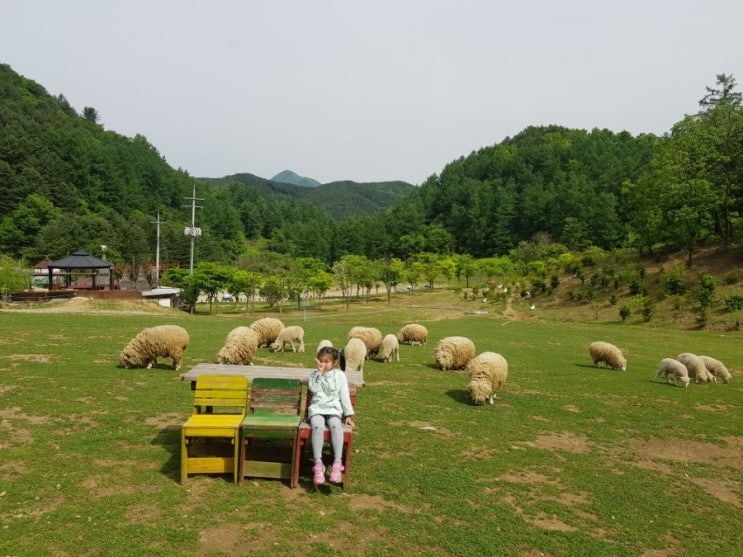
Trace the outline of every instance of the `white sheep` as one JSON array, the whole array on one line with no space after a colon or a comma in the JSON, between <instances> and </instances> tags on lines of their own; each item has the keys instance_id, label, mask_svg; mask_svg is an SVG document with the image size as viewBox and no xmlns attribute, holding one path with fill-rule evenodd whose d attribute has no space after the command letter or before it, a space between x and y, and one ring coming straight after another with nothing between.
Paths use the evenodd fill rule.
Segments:
<instances>
[{"instance_id":1,"label":"white sheep","mask_svg":"<svg viewBox=\"0 0 743 557\"><path fill-rule=\"evenodd\" d=\"M419 345L423 345L426 343L428 336L428 329L424 326L419 324L412 323L403 326L397 334L397 339L399 343L403 343L407 342L412 346Z\"/></svg>"},{"instance_id":2,"label":"white sheep","mask_svg":"<svg viewBox=\"0 0 743 557\"><path fill-rule=\"evenodd\" d=\"M703 355L699 355L699 357L703 362L708 373L727 384L731 380L731 375L727 368L721 361L711 357Z\"/></svg>"},{"instance_id":3,"label":"white sheep","mask_svg":"<svg viewBox=\"0 0 743 557\"><path fill-rule=\"evenodd\" d=\"M274 342L279 333L284 327L283 321L275 318L267 317L254 321L249 327L258 333L258 348L269 346L273 342Z\"/></svg>"},{"instance_id":4,"label":"white sheep","mask_svg":"<svg viewBox=\"0 0 743 557\"><path fill-rule=\"evenodd\" d=\"M504 357L498 353L486 351L478 355L469 362L465 368L470 380L468 386L471 402L475 405L481 405L487 402L492 405L496 396L496 391L505 383L508 373L508 364Z\"/></svg>"},{"instance_id":5,"label":"white sheep","mask_svg":"<svg viewBox=\"0 0 743 557\"><path fill-rule=\"evenodd\" d=\"M305 349L303 338L304 338L304 329L300 326L289 326L282 329L270 346L272 352L283 351L286 345L291 345L292 351L303 353ZM298 349L295 345L295 342L298 346Z\"/></svg>"},{"instance_id":6,"label":"white sheep","mask_svg":"<svg viewBox=\"0 0 743 557\"><path fill-rule=\"evenodd\" d=\"M316 351L316 356L322 348L327 347L333 347L333 342L327 339L322 339L318 344Z\"/></svg>"},{"instance_id":7,"label":"white sheep","mask_svg":"<svg viewBox=\"0 0 743 557\"><path fill-rule=\"evenodd\" d=\"M469 338L460 336L451 336L440 339L434 348L433 355L437 367L444 371L452 369L463 369L475 357L476 351L475 345Z\"/></svg>"},{"instance_id":8,"label":"white sheep","mask_svg":"<svg viewBox=\"0 0 743 557\"><path fill-rule=\"evenodd\" d=\"M185 329L176 325L161 325L142 330L125 346L120 355L119 366L126 368L152 368L153 364L157 366L157 357L169 357L173 359L173 367L176 371L180 369L183 354L189 343L189 335Z\"/></svg>"},{"instance_id":9,"label":"white sheep","mask_svg":"<svg viewBox=\"0 0 743 557\"><path fill-rule=\"evenodd\" d=\"M220 364L243 365L253 365L253 359L257 351L259 338L257 332L249 327L243 326L239 326L230 331L227 336L224 345L217 354L216 362Z\"/></svg>"},{"instance_id":10,"label":"white sheep","mask_svg":"<svg viewBox=\"0 0 743 557\"><path fill-rule=\"evenodd\" d=\"M354 337L349 339L341 353L341 369L344 371L362 371L367 354L366 346L362 340Z\"/></svg>"},{"instance_id":11,"label":"white sheep","mask_svg":"<svg viewBox=\"0 0 743 557\"><path fill-rule=\"evenodd\" d=\"M655 380L658 380L661 376L665 377L667 383L671 375L675 378L675 385L679 386L679 381L683 384L684 388L687 388L690 382L687 367L679 361L671 358L665 358L661 360L658 370L657 369L655 376Z\"/></svg>"},{"instance_id":12,"label":"white sheep","mask_svg":"<svg viewBox=\"0 0 743 557\"><path fill-rule=\"evenodd\" d=\"M681 353L675 358L687 367L689 378L694 380L695 383L708 382L709 380L716 381L713 375L708 373L703 360L696 355L691 353Z\"/></svg>"},{"instance_id":13,"label":"white sheep","mask_svg":"<svg viewBox=\"0 0 743 557\"><path fill-rule=\"evenodd\" d=\"M621 350L613 344L606 342L598 341L592 342L589 346L589 352L595 367L600 362L604 362L606 367L610 367L614 369L620 369L626 371L627 362Z\"/></svg>"},{"instance_id":14,"label":"white sheep","mask_svg":"<svg viewBox=\"0 0 743 557\"><path fill-rule=\"evenodd\" d=\"M358 338L363 341L366 347L367 353L366 358L374 358L380 350L383 338L382 334L377 328L358 326L352 328L349 332L346 339L347 341L353 338Z\"/></svg>"},{"instance_id":15,"label":"white sheep","mask_svg":"<svg viewBox=\"0 0 743 557\"><path fill-rule=\"evenodd\" d=\"M382 362L392 361L393 356L396 356L396 361L400 362L399 361L399 344L397 336L393 334L387 334L383 339L381 348L382 354Z\"/></svg>"}]
</instances>

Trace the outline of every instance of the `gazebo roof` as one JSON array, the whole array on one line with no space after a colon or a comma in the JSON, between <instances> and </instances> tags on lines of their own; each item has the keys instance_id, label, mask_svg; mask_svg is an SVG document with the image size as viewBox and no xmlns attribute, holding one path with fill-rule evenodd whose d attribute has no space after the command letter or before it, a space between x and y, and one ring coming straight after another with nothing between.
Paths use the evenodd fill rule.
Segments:
<instances>
[{"instance_id":1,"label":"gazebo roof","mask_svg":"<svg viewBox=\"0 0 743 557\"><path fill-rule=\"evenodd\" d=\"M46 267L50 269L56 268L65 269L94 269L109 268L113 267L113 264L109 262L90 255L88 252L80 250L73 252L70 256L51 262Z\"/></svg>"}]
</instances>

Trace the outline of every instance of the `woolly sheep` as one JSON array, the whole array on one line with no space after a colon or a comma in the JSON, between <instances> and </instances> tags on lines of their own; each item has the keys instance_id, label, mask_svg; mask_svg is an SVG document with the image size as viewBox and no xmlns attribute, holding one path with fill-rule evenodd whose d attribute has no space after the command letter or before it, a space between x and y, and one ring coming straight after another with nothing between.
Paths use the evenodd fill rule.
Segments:
<instances>
[{"instance_id":1,"label":"woolly sheep","mask_svg":"<svg viewBox=\"0 0 743 557\"><path fill-rule=\"evenodd\" d=\"M660 365L655 375L655 380L658 380L662 375L668 383L670 376L674 376L676 385L678 386L680 381L686 389L690 382L688 371L685 365L679 361L671 358L665 358L661 360Z\"/></svg>"},{"instance_id":2,"label":"woolly sheep","mask_svg":"<svg viewBox=\"0 0 743 557\"><path fill-rule=\"evenodd\" d=\"M703 360L696 355L691 353L681 353L675 358L687 367L689 378L694 380L695 383L706 382L711 379L716 382L711 374L708 373Z\"/></svg>"},{"instance_id":3,"label":"woolly sheep","mask_svg":"<svg viewBox=\"0 0 743 557\"><path fill-rule=\"evenodd\" d=\"M703 362L708 373L727 384L731 378L731 374L722 362L714 358L700 354L699 357Z\"/></svg>"},{"instance_id":4,"label":"woolly sheep","mask_svg":"<svg viewBox=\"0 0 743 557\"><path fill-rule=\"evenodd\" d=\"M469 375L470 380L468 387L472 404L477 405L481 405L487 402L492 405L496 396L496 391L505 383L508 373L508 366L507 362L503 356L494 352L483 352L471 360L464 369Z\"/></svg>"},{"instance_id":5,"label":"woolly sheep","mask_svg":"<svg viewBox=\"0 0 743 557\"><path fill-rule=\"evenodd\" d=\"M274 341L270 346L270 349L275 352L279 351L283 351L287 344L291 345L293 352L305 352L304 339L304 329L299 326L288 326L281 330ZM298 345L298 350L295 346L295 341Z\"/></svg>"},{"instance_id":6,"label":"woolly sheep","mask_svg":"<svg viewBox=\"0 0 743 557\"><path fill-rule=\"evenodd\" d=\"M216 362L220 364L245 365L253 365L253 359L257 351L258 345L258 333L249 327L243 326L239 326L230 331L227 336L224 345L217 354Z\"/></svg>"},{"instance_id":7,"label":"woolly sheep","mask_svg":"<svg viewBox=\"0 0 743 557\"><path fill-rule=\"evenodd\" d=\"M621 350L613 344L606 342L597 341L593 342L589 345L589 353L593 361L595 367L600 362L604 362L606 367L610 367L614 369L620 369L625 372L627 362Z\"/></svg>"},{"instance_id":8,"label":"woolly sheep","mask_svg":"<svg viewBox=\"0 0 743 557\"><path fill-rule=\"evenodd\" d=\"M189 335L185 329L176 325L162 325L144 329L131 340L122 351L120 355L119 365L127 369L144 367L148 369L157 364L157 357L171 357L173 361L173 367L176 371L180 369L183 354L189 343Z\"/></svg>"},{"instance_id":9,"label":"woolly sheep","mask_svg":"<svg viewBox=\"0 0 743 557\"><path fill-rule=\"evenodd\" d=\"M362 340L354 337L348 340L341 354L341 369L344 371L362 371L367 354L366 346Z\"/></svg>"},{"instance_id":10,"label":"woolly sheep","mask_svg":"<svg viewBox=\"0 0 743 557\"><path fill-rule=\"evenodd\" d=\"M450 336L439 340L434 349L433 355L436 364L441 370L462 369L475 357L476 351L474 343L468 338L460 336Z\"/></svg>"},{"instance_id":11,"label":"woolly sheep","mask_svg":"<svg viewBox=\"0 0 743 557\"><path fill-rule=\"evenodd\" d=\"M346 339L347 341L353 338L358 338L363 341L366 347L367 353L366 357L371 358L375 357L381 348L383 337L380 331L376 328L356 326L352 328L349 332Z\"/></svg>"},{"instance_id":12,"label":"woolly sheep","mask_svg":"<svg viewBox=\"0 0 743 557\"><path fill-rule=\"evenodd\" d=\"M387 334L383 339L381 348L382 352L382 361L385 362L390 361L396 355L396 361L399 361L399 344L397 336L393 334Z\"/></svg>"},{"instance_id":13,"label":"woolly sheep","mask_svg":"<svg viewBox=\"0 0 743 557\"><path fill-rule=\"evenodd\" d=\"M423 345L426 343L428 335L428 331L426 327L422 325L413 323L403 326L397 334L397 339L399 343L403 343L407 342L412 346L419 345Z\"/></svg>"},{"instance_id":14,"label":"woolly sheep","mask_svg":"<svg viewBox=\"0 0 743 557\"><path fill-rule=\"evenodd\" d=\"M274 342L279 333L284 327L283 322L278 319L268 317L256 320L249 327L258 333L258 348L269 346L273 342Z\"/></svg>"},{"instance_id":15,"label":"woolly sheep","mask_svg":"<svg viewBox=\"0 0 743 557\"><path fill-rule=\"evenodd\" d=\"M333 347L333 342L327 339L322 339L318 344L316 351L316 356L322 348L327 347Z\"/></svg>"}]
</instances>

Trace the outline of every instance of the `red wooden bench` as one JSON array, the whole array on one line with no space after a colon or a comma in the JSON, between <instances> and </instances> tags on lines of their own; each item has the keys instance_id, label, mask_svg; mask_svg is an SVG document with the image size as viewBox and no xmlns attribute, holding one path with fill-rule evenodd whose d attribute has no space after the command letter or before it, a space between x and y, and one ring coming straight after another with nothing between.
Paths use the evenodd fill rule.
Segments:
<instances>
[{"instance_id":1,"label":"red wooden bench","mask_svg":"<svg viewBox=\"0 0 743 557\"><path fill-rule=\"evenodd\" d=\"M291 487L298 487L299 474L302 461L302 452L306 445L311 445L311 437L312 429L307 419L307 409L311 401L312 393L308 390L303 414L304 418L301 422L297 431L297 435L295 444L294 468L291 480ZM342 460L344 468L342 484L343 490L347 489L350 470L353 436L353 427L343 424L343 455ZM352 405L355 407L356 401L356 384L349 384L349 393ZM331 443L330 432L326 425L324 432L324 443Z\"/></svg>"}]
</instances>

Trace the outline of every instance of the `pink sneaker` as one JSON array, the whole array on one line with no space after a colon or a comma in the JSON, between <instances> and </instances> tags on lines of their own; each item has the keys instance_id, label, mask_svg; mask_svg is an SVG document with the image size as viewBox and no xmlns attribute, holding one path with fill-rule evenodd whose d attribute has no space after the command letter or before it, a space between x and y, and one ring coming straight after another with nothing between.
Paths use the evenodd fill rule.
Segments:
<instances>
[{"instance_id":1,"label":"pink sneaker","mask_svg":"<svg viewBox=\"0 0 743 557\"><path fill-rule=\"evenodd\" d=\"M325 481L325 467L322 463L318 462L313 466L312 470L314 475L313 480L314 485L322 485Z\"/></svg>"},{"instance_id":2,"label":"pink sneaker","mask_svg":"<svg viewBox=\"0 0 743 557\"><path fill-rule=\"evenodd\" d=\"M331 472L330 477L330 483L340 483L342 480L342 472L344 471L344 467L341 463L337 461L333 463Z\"/></svg>"}]
</instances>

